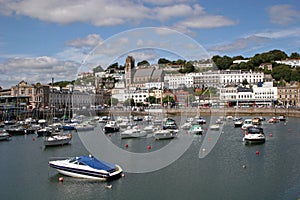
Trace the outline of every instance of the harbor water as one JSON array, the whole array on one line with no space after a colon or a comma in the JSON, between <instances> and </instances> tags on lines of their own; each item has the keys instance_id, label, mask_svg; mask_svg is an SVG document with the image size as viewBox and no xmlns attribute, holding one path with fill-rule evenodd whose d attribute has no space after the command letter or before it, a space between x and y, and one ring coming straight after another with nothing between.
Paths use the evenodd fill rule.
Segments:
<instances>
[{"instance_id":1,"label":"harbor water","mask_svg":"<svg viewBox=\"0 0 300 200\"><path fill-rule=\"evenodd\" d=\"M109 199L152 200L156 199L175 200L189 199L218 200L251 200L255 199L268 200L286 199L291 200L300 198L300 141L299 118L288 118L286 122L271 124L264 122L263 126L266 137L266 143L257 145L246 145L242 142L243 134L241 128L233 128L233 121L227 121L224 126L223 131L217 143L211 152L205 158L199 159L199 151L205 135L195 136L190 147L180 158L170 165L157 171L145 173L125 173L123 178L107 182L74 178L61 175L54 170L48 167L48 161L54 158L58 158L83 155L89 155L76 132L72 132L73 136L71 144L62 146L45 148L42 142L43 138L39 138L35 135L13 136L10 141L0 141L1 158L0 165L0 177L1 199L81 199ZM153 137L121 140L118 133L112 133L110 140L124 149L124 144L130 144L127 150L135 152L155 151L168 143L168 140L160 141L155 141ZM149 144L153 145L151 150L146 148ZM63 177L64 181L59 183L59 177ZM107 189L107 184L113 186ZM203 127L206 130L208 124Z\"/></svg>"}]
</instances>

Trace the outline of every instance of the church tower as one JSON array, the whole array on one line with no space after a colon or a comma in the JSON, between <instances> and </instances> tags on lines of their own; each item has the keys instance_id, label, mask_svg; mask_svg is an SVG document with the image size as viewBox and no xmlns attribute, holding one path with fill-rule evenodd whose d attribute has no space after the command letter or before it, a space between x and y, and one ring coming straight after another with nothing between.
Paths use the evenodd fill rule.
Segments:
<instances>
[{"instance_id":1,"label":"church tower","mask_svg":"<svg viewBox=\"0 0 300 200\"><path fill-rule=\"evenodd\" d=\"M134 58L131 56L127 56L126 60L125 69L125 75L126 83L126 87L129 88L132 82L133 74L134 70L135 62Z\"/></svg>"}]
</instances>

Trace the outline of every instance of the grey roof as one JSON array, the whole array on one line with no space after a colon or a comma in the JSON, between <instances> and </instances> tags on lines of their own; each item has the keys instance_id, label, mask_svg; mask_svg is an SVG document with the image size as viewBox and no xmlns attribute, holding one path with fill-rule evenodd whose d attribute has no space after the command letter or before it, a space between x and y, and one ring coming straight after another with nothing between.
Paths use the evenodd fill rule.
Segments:
<instances>
[{"instance_id":1,"label":"grey roof","mask_svg":"<svg viewBox=\"0 0 300 200\"><path fill-rule=\"evenodd\" d=\"M152 74L154 70L154 68L143 68L141 69L137 69L134 75L135 79L137 77L151 77Z\"/></svg>"},{"instance_id":2,"label":"grey roof","mask_svg":"<svg viewBox=\"0 0 300 200\"><path fill-rule=\"evenodd\" d=\"M154 79L159 78L161 78L163 71L162 69L155 69L152 75L153 80Z\"/></svg>"}]
</instances>

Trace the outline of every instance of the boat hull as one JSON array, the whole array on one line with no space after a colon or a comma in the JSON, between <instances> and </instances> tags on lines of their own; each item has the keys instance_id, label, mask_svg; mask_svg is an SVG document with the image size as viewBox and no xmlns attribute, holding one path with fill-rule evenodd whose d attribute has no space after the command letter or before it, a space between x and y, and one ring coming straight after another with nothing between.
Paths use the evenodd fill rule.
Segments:
<instances>
[{"instance_id":1,"label":"boat hull","mask_svg":"<svg viewBox=\"0 0 300 200\"><path fill-rule=\"evenodd\" d=\"M118 127L104 127L104 132L106 133L110 133L117 132L121 129Z\"/></svg>"},{"instance_id":2,"label":"boat hull","mask_svg":"<svg viewBox=\"0 0 300 200\"><path fill-rule=\"evenodd\" d=\"M108 172L104 170L99 170L92 168L88 167L86 168L78 167L78 165L69 165L64 162L66 161L50 161L49 164L50 167L55 169L61 174L72 177L99 180L104 180L102 181L114 179L121 177L123 171L119 165L115 165L115 170L112 172Z\"/></svg>"},{"instance_id":3,"label":"boat hull","mask_svg":"<svg viewBox=\"0 0 300 200\"><path fill-rule=\"evenodd\" d=\"M55 137L49 136L51 137L45 137L44 140L44 144L46 147L55 146L59 146L69 144L72 138L70 136L60 137Z\"/></svg>"}]
</instances>

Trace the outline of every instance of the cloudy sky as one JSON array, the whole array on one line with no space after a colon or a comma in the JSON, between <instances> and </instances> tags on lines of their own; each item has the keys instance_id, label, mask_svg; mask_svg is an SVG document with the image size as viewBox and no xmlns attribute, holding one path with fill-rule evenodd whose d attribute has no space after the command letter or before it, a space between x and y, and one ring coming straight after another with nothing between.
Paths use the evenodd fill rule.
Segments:
<instances>
[{"instance_id":1,"label":"cloudy sky","mask_svg":"<svg viewBox=\"0 0 300 200\"><path fill-rule=\"evenodd\" d=\"M249 57L259 53L279 48L289 54L293 52L300 52L300 0L270 0L266 1L256 0L247 1L233 0L205 0L201 1L191 0L125 0L121 1L113 0L0 0L0 86L7 88L23 80L32 83L50 83L53 76L56 81L75 79L78 72L91 70L95 65L100 64L105 68L108 64L118 61L121 65L127 55L133 55L137 62L146 59L154 63L161 57L172 59L180 58L189 59L189 55L193 55L190 59L205 58L204 54L209 57L217 54L233 56L238 55Z\"/></svg>"}]
</instances>

